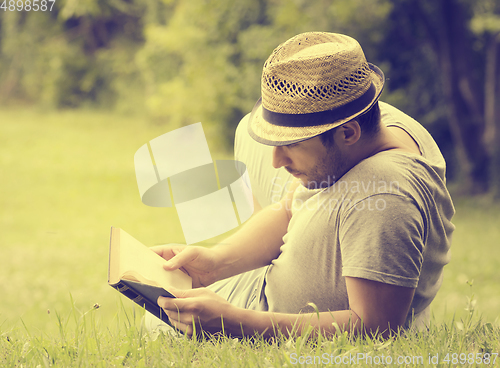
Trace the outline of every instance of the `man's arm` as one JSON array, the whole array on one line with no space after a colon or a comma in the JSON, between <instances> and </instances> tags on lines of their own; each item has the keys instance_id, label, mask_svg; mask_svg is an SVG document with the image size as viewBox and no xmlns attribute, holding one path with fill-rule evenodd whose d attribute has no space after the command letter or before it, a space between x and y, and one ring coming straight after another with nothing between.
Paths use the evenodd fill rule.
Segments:
<instances>
[{"instance_id":1,"label":"man's arm","mask_svg":"<svg viewBox=\"0 0 500 368\"><path fill-rule=\"evenodd\" d=\"M241 315L237 318L246 322L244 331L248 334L252 333L252 327L258 327L254 331L271 338L275 333L276 325L284 335L288 335L288 331L296 330L299 335L309 326L313 326L314 333L320 332L325 335L331 335L338 331L348 331L357 334L361 333L370 335L379 334L386 337L404 325L413 297L415 289L392 285L360 278L346 277L346 284L349 298L350 310L346 310L330 312L320 312L318 317L318 313L304 314L283 314L264 312L258 312L254 314L247 310L240 310Z\"/></svg>"},{"instance_id":2,"label":"man's arm","mask_svg":"<svg viewBox=\"0 0 500 368\"><path fill-rule=\"evenodd\" d=\"M172 270L181 268L193 277L193 287L207 286L214 282L234 275L270 264L272 260L277 258L280 252L280 248L283 243L282 238L286 233L291 216L291 204L294 190L299 185L298 181L291 184L285 197L279 202L260 210L254 215L235 233L213 248L208 248L196 246L169 245L150 248L168 261L164 269Z\"/></svg>"},{"instance_id":3,"label":"man's arm","mask_svg":"<svg viewBox=\"0 0 500 368\"><path fill-rule=\"evenodd\" d=\"M193 334L193 328L198 331L202 329L210 333L221 332L238 336L259 334L267 338L283 335L287 336L293 333L302 334L310 325L313 329L313 334L321 333L328 336L340 331L346 331L371 335L377 333L386 337L403 326L409 311L415 289L392 285L358 278L346 277L347 290L351 309L339 311L304 314L291 314L255 311L236 307L209 290L204 289L180 291L176 292L178 299L159 298L158 303L164 309L174 325L183 331L189 336Z\"/></svg>"},{"instance_id":4,"label":"man's arm","mask_svg":"<svg viewBox=\"0 0 500 368\"><path fill-rule=\"evenodd\" d=\"M268 206L257 213L244 224L242 228L219 244L211 249L216 253L219 260L219 273L217 278L220 280L234 275L268 265L279 256L280 248L283 244L282 238L286 234L291 215L291 204L293 193L292 188L281 201L272 205ZM296 188L293 184L291 187Z\"/></svg>"}]
</instances>

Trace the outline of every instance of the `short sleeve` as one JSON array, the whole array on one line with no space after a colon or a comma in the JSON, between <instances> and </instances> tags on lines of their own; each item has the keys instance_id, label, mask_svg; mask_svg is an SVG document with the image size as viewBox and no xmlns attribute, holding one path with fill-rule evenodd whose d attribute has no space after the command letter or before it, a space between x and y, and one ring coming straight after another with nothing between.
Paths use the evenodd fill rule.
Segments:
<instances>
[{"instance_id":1,"label":"short sleeve","mask_svg":"<svg viewBox=\"0 0 500 368\"><path fill-rule=\"evenodd\" d=\"M425 220L414 201L399 194L384 194L375 195L365 198L346 210L339 229L339 237L342 256L342 276L362 278L389 284L413 288L417 286L422 265L425 240Z\"/></svg>"}]
</instances>

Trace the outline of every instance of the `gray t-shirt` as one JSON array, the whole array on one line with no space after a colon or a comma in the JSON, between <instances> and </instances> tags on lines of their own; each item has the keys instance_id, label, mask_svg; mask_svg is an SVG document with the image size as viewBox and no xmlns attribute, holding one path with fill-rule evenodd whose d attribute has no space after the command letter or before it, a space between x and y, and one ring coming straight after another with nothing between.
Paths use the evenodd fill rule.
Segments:
<instances>
[{"instance_id":1,"label":"gray t-shirt","mask_svg":"<svg viewBox=\"0 0 500 368\"><path fill-rule=\"evenodd\" d=\"M392 106L381 102L382 123L388 126L399 126L414 138L422 155L391 151L381 152L360 162L333 185L325 189L309 190L301 186L295 191L290 224L279 256L270 266L239 278L240 282L248 283L250 289L240 294L246 301L238 300L236 293L231 293L234 303L251 309L290 313L311 311L310 303L314 303L320 311L347 310L349 305L345 281L346 276L362 278L400 286L417 288L407 320L407 326L414 315L419 326L428 316L428 307L441 286L443 266L450 261L450 241L454 227L451 220L455 210L445 185L445 162L435 142L426 130L414 120ZM257 145L245 141L250 137L237 137L239 160L245 162L258 160ZM277 176L275 171L254 167L253 182L268 183L267 193L277 191L267 182Z\"/></svg>"}]
</instances>

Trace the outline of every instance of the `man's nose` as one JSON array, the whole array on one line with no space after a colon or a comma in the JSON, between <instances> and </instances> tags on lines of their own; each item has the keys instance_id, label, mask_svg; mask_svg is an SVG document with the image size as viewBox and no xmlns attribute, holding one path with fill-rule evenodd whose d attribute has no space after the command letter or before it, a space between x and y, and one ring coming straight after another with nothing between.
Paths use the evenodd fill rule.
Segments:
<instances>
[{"instance_id":1,"label":"man's nose","mask_svg":"<svg viewBox=\"0 0 500 368\"><path fill-rule=\"evenodd\" d=\"M290 159L286 154L285 149L281 146L275 146L273 149L273 157L272 161L273 167L277 169L278 168L292 164Z\"/></svg>"}]
</instances>

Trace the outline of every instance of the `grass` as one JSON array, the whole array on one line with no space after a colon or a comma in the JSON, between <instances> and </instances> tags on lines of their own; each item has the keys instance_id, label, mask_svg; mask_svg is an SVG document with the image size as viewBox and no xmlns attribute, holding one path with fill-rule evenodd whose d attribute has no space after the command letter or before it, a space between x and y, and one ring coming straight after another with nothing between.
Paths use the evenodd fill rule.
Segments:
<instances>
[{"instance_id":1,"label":"grass","mask_svg":"<svg viewBox=\"0 0 500 368\"><path fill-rule=\"evenodd\" d=\"M110 226L121 227L148 245L170 242L184 242L175 210L171 208L151 208L142 204L136 185L133 158L136 150L150 140L168 131L168 125L155 125L138 117L114 115L89 111L41 112L34 110L9 110L0 112L0 173L0 283L6 298L0 306L0 323L6 328L18 325L20 316L30 327L45 331L54 329L54 315L46 312L71 309L69 296L71 292L77 306L83 310L99 302L110 318L114 314L117 297L107 284L107 260ZM210 146L212 155L218 159L217 147ZM206 136L210 139L211 131L205 127Z\"/></svg>"},{"instance_id":2,"label":"grass","mask_svg":"<svg viewBox=\"0 0 500 368\"><path fill-rule=\"evenodd\" d=\"M99 316L99 308L93 308L83 313L73 308L67 317L57 316L59 331L57 335L31 334L28 327L21 335L15 331L3 332L0 337L0 365L7 367L22 367L26 366L41 367L195 367L279 367L336 365L365 367L391 365L412 367L435 366L497 366L500 343L500 330L497 326L478 320L471 311L466 318L459 323L445 323L433 324L428 331L403 333L385 341L374 338L358 339L343 333L331 338L305 336L294 338L279 337L273 341L265 341L259 337L250 337L239 339L217 336L205 341L196 341L161 333L148 333L142 330L137 314L128 314L125 308L120 309L121 313L113 320L116 324L114 328L104 325Z\"/></svg>"},{"instance_id":3,"label":"grass","mask_svg":"<svg viewBox=\"0 0 500 368\"><path fill-rule=\"evenodd\" d=\"M107 257L110 225L121 227L147 245L184 241L175 210L146 207L140 201L135 181L133 158L135 151L146 142L170 130L168 124L158 125L136 116L124 116L92 111L45 112L30 109L0 110L0 283L3 297L0 306L0 366L14 367L79 366L295 366L293 357L303 358L326 354L334 357L369 353L373 357L423 357L426 367L429 356L450 354L500 352L499 326L500 292L499 204L476 198L461 198L456 200L457 213L454 222L457 227L453 241L453 260L446 268L443 286L432 306L434 324L428 332L397 337L386 342L375 340L359 341L343 334L328 340L283 339L272 344L256 339L233 340L226 338L197 342L174 338L168 335L149 336L141 328L141 312L107 285ZM227 154L217 149L217 131L204 126L213 158L225 158Z\"/></svg>"},{"instance_id":4,"label":"grass","mask_svg":"<svg viewBox=\"0 0 500 368\"><path fill-rule=\"evenodd\" d=\"M485 320L500 325L500 275L498 271L500 267L500 203L491 202L488 198L457 198L455 202L457 212L453 221L456 226L452 241L452 260L444 269L444 279L442 287L433 303L433 311L438 321L450 320L453 316L462 317L467 313L463 306L467 304L467 299L473 297L477 310Z\"/></svg>"}]
</instances>

